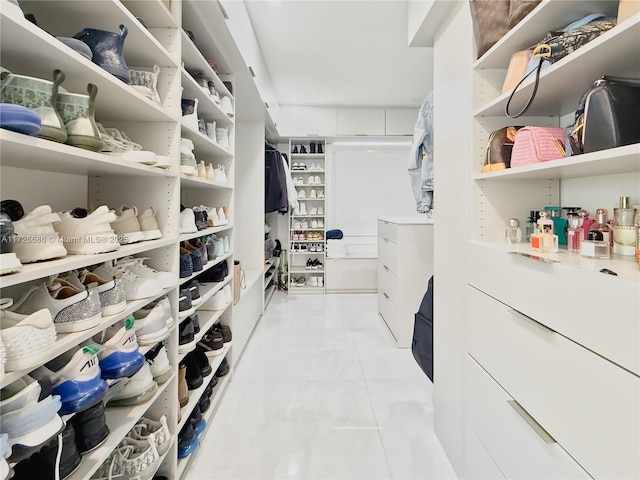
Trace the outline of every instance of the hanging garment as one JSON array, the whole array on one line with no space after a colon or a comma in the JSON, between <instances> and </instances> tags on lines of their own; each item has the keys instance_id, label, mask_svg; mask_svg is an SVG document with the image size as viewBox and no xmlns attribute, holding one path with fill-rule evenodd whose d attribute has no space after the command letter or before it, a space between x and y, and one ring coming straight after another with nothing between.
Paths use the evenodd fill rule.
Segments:
<instances>
[{"instance_id":1,"label":"hanging garment","mask_svg":"<svg viewBox=\"0 0 640 480\"><path fill-rule=\"evenodd\" d=\"M265 213L276 211L284 213L288 212L289 203L288 199L286 178L287 173L283 165L282 154L271 145L265 144Z\"/></svg>"},{"instance_id":2,"label":"hanging garment","mask_svg":"<svg viewBox=\"0 0 640 480\"><path fill-rule=\"evenodd\" d=\"M298 209L299 205L297 198L297 193L291 177L290 168L286 154L281 154L283 166L286 174L286 180L288 199L289 205L293 210Z\"/></svg>"},{"instance_id":3,"label":"hanging garment","mask_svg":"<svg viewBox=\"0 0 640 480\"><path fill-rule=\"evenodd\" d=\"M431 92L424 101L420 109L414 131L413 141L409 157L409 172L413 194L416 202L418 212L430 214L433 207L433 192L434 188L433 165L433 92Z\"/></svg>"}]
</instances>

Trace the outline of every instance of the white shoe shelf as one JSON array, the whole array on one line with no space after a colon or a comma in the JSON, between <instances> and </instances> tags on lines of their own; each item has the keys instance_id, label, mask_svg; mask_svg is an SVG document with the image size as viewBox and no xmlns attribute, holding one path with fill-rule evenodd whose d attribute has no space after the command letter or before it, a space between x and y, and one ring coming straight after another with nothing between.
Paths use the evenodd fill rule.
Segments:
<instances>
[{"instance_id":1,"label":"white shoe shelf","mask_svg":"<svg viewBox=\"0 0 640 480\"><path fill-rule=\"evenodd\" d=\"M28 369L5 373L0 379L0 386L5 386L66 351L70 350L161 296L168 295L176 321L164 343L174 372L144 404L128 407L107 407L106 418L111 433L102 445L84 456L79 467L68 479L89 479L144 414L154 419L166 414L172 437L172 446L160 462L158 473L178 480L188 463L177 459L178 435L202 392L192 391L189 406L182 409L182 422L178 425L178 363L185 356L178 353L178 288L221 262L228 262L229 274L223 282L201 284L201 306L224 286L233 282L233 224L210 228L191 234L179 234L179 204L227 207L230 218L243 218L234 214L235 118L227 115L198 85L191 75L202 71L212 80L221 96L234 97L222 81L235 81L231 71L218 75L204 58L211 58L226 70L225 59L227 44L211 47L218 41L199 30L194 44L184 31L194 28L184 20L197 18L199 10L206 7L208 18L216 14L224 24L221 9L201 5L197 0L108 0L81 2L74 0L20 1L24 13L34 13L40 27L26 20L18 9L5 0L0 0L0 52L3 67L14 73L51 80L53 69L61 69L66 77L61 87L72 93L85 93L88 83L96 84L95 118L105 126L120 129L146 149L170 157L171 167L166 169L134 163L113 156L0 129L0 175L2 199L17 199L27 212L40 205L51 205L53 212L82 207L92 210L102 205L120 209L121 205L137 206L140 211L152 206L163 235L160 239L121 246L117 251L92 255L69 255L59 259L24 265L20 272L0 277L1 296L18 299L27 288L52 276L131 255L145 257L148 266L175 274L175 286L154 297L129 302L120 314L104 317L98 326L77 333L61 334L42 362ZM71 35L87 27L116 32L121 23L129 29L124 44L124 56L129 69L160 67L157 89L162 100L161 104L154 102L56 39L53 35ZM179 242L212 234L229 235L231 251L207 263L202 271L183 279L179 278ZM224 166L228 185L180 174L180 136L193 140L196 160ZM229 129L229 148L223 148L207 136L181 123L181 102L182 98L199 98L198 117ZM220 379L205 418L210 420L233 373L231 346L227 346L222 355L210 359L214 374L225 357L231 366L230 374ZM220 311L198 310L201 325L200 338L218 321L233 327L233 304ZM154 346L148 345L140 348L144 354ZM143 19L145 26L136 17Z\"/></svg>"},{"instance_id":2,"label":"white shoe shelf","mask_svg":"<svg viewBox=\"0 0 640 480\"><path fill-rule=\"evenodd\" d=\"M305 286L300 288L291 282L301 277L306 281L312 275L322 278L324 284L325 274L324 269L310 270L305 268L307 258L319 259L324 265L325 261L325 233L326 221L324 215L301 214L301 207L299 211L291 211L289 215L288 258L288 294L309 293L325 293L324 286L316 287ZM327 166L325 153L293 153L295 147L299 152L302 146L309 152L311 143L322 146L322 152L326 152L326 143L324 138L290 138L289 143L289 149L290 167L293 168L294 164L305 163L306 169L302 170L294 169L290 170L291 177L294 179L303 175L319 175L321 183L317 184L293 184L297 192L305 192L306 198L297 198L299 203L313 202L312 204L315 208L322 207L325 212ZM325 227L318 228L294 228L293 221L305 219L323 219ZM294 244L322 244L324 250L320 252L306 252L294 251ZM306 239L302 240L294 239L294 232L321 232L321 238ZM317 197L309 198L309 193L319 187L324 190L324 197ZM310 170L309 167L313 164L318 169ZM305 205L306 212L310 207Z\"/></svg>"}]
</instances>

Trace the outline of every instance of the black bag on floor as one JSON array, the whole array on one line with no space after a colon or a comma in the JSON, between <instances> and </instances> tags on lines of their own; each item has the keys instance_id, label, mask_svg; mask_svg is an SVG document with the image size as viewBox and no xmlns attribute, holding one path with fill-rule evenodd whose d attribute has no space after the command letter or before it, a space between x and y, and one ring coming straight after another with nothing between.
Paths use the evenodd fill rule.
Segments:
<instances>
[{"instance_id":1,"label":"black bag on floor","mask_svg":"<svg viewBox=\"0 0 640 480\"><path fill-rule=\"evenodd\" d=\"M412 344L412 352L415 359L418 364L431 381L433 381L433 275L428 282L428 289L424 296L418 311L415 316L414 330Z\"/></svg>"}]
</instances>

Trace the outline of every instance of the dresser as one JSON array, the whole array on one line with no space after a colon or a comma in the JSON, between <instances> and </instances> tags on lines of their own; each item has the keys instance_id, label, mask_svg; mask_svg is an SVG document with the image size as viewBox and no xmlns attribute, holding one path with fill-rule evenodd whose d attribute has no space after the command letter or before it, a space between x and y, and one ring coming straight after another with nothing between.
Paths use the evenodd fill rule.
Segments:
<instances>
[{"instance_id":1,"label":"dresser","mask_svg":"<svg viewBox=\"0 0 640 480\"><path fill-rule=\"evenodd\" d=\"M378 310L396 340L398 348L407 348L411 346L415 314L427 289L429 279L433 274L433 220L423 217L386 217L378 219Z\"/></svg>"}]
</instances>

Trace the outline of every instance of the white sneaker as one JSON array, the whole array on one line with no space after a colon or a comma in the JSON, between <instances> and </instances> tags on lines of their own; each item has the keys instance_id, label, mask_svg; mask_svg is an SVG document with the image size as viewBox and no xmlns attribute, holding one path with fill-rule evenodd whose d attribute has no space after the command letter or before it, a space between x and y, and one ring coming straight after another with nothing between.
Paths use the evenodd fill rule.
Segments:
<instances>
[{"instance_id":1,"label":"white sneaker","mask_svg":"<svg viewBox=\"0 0 640 480\"><path fill-rule=\"evenodd\" d=\"M318 285L318 280L316 276L315 275L311 275L307 277L306 282L306 286L313 287L317 287Z\"/></svg>"},{"instance_id":2,"label":"white sneaker","mask_svg":"<svg viewBox=\"0 0 640 480\"><path fill-rule=\"evenodd\" d=\"M124 406L140 404L146 401L157 391L158 385L153 379L149 364L143 361L142 367L129 379L121 379L125 383L124 387L119 389L107 402L107 406Z\"/></svg>"},{"instance_id":3,"label":"white sneaker","mask_svg":"<svg viewBox=\"0 0 640 480\"><path fill-rule=\"evenodd\" d=\"M162 294L162 286L158 280L149 278L143 278L121 265L116 265L115 261L111 261L102 264L93 272L103 278L110 278L115 277L121 279L124 288L127 301L138 300Z\"/></svg>"},{"instance_id":4,"label":"white sneaker","mask_svg":"<svg viewBox=\"0 0 640 480\"><path fill-rule=\"evenodd\" d=\"M229 224L229 221L226 215L226 213L224 207L221 207L217 209L217 216L219 221L219 225L225 225Z\"/></svg>"},{"instance_id":5,"label":"white sneaker","mask_svg":"<svg viewBox=\"0 0 640 480\"><path fill-rule=\"evenodd\" d=\"M138 217L139 222L144 241L158 239L163 237L155 217L155 211L153 207L149 207L141 213Z\"/></svg>"},{"instance_id":6,"label":"white sneaker","mask_svg":"<svg viewBox=\"0 0 640 480\"><path fill-rule=\"evenodd\" d=\"M60 216L56 213L52 213L52 208L48 205L44 205L36 208L27 214L19 220L12 222L15 234L14 248L14 252L22 263L27 263L67 256L67 251L57 231L55 230L53 225L60 222ZM42 241L35 241L38 239Z\"/></svg>"},{"instance_id":7,"label":"white sneaker","mask_svg":"<svg viewBox=\"0 0 640 480\"><path fill-rule=\"evenodd\" d=\"M223 244L223 248L224 254L226 254L230 252L230 245L228 236L224 236L222 239Z\"/></svg>"},{"instance_id":8,"label":"white sneaker","mask_svg":"<svg viewBox=\"0 0 640 480\"><path fill-rule=\"evenodd\" d=\"M91 478L95 480L108 480L117 479L126 480L131 479L148 480L152 478L158 467L159 459L158 453L154 445L148 441L139 446L136 444L129 444L118 446L109 456Z\"/></svg>"},{"instance_id":9,"label":"white sneaker","mask_svg":"<svg viewBox=\"0 0 640 480\"><path fill-rule=\"evenodd\" d=\"M206 179L206 169L204 161L201 161L197 163L197 177L202 179Z\"/></svg>"},{"instance_id":10,"label":"white sneaker","mask_svg":"<svg viewBox=\"0 0 640 480\"><path fill-rule=\"evenodd\" d=\"M298 229L302 228L301 226L301 222L298 220L293 220L292 227L294 229Z\"/></svg>"},{"instance_id":11,"label":"white sneaker","mask_svg":"<svg viewBox=\"0 0 640 480\"><path fill-rule=\"evenodd\" d=\"M160 303L151 309L141 309L134 312L135 321L134 326L139 345L153 345L165 339L169 336L170 332L167 327L164 307Z\"/></svg>"},{"instance_id":12,"label":"white sneaker","mask_svg":"<svg viewBox=\"0 0 640 480\"><path fill-rule=\"evenodd\" d=\"M230 304L233 300L233 298L230 284L227 284L223 287L222 291L224 296L224 299L226 304ZM238 281L240 280L239 278Z\"/></svg>"},{"instance_id":13,"label":"white sneaker","mask_svg":"<svg viewBox=\"0 0 640 480\"><path fill-rule=\"evenodd\" d=\"M221 226L220 220L217 213L217 209L214 207L201 206L201 208L204 208L207 213L207 217L209 226L214 227Z\"/></svg>"},{"instance_id":14,"label":"white sneaker","mask_svg":"<svg viewBox=\"0 0 640 480\"><path fill-rule=\"evenodd\" d=\"M314 183L317 185L322 185L323 182L322 181L320 176L315 176Z\"/></svg>"},{"instance_id":15,"label":"white sneaker","mask_svg":"<svg viewBox=\"0 0 640 480\"><path fill-rule=\"evenodd\" d=\"M144 417L142 417L129 433L128 437L141 441L146 441L154 444L160 456L164 455L168 450L170 446L172 437L168 425L166 416L164 414L158 421Z\"/></svg>"},{"instance_id":16,"label":"white sneaker","mask_svg":"<svg viewBox=\"0 0 640 480\"><path fill-rule=\"evenodd\" d=\"M122 132L114 128L104 128L100 123L96 123L101 138L105 145L102 151L114 157L124 160L147 165L155 165L157 162L157 157L155 153L147 150L143 150L141 145L134 142Z\"/></svg>"},{"instance_id":17,"label":"white sneaker","mask_svg":"<svg viewBox=\"0 0 640 480\"><path fill-rule=\"evenodd\" d=\"M219 164L214 173L216 183L224 185L228 185L228 180L227 176L225 172L225 168L223 165Z\"/></svg>"},{"instance_id":18,"label":"white sneaker","mask_svg":"<svg viewBox=\"0 0 640 480\"><path fill-rule=\"evenodd\" d=\"M317 214L320 215L324 215L324 211L323 207L318 207Z\"/></svg>"},{"instance_id":19,"label":"white sneaker","mask_svg":"<svg viewBox=\"0 0 640 480\"><path fill-rule=\"evenodd\" d=\"M11 309L12 312L27 315L32 314L44 308L49 310L53 319L56 331L60 333L78 332L92 328L102 321L98 289L94 288L81 291L62 279L56 278L48 284L44 283L31 287Z\"/></svg>"},{"instance_id":20,"label":"white sneaker","mask_svg":"<svg viewBox=\"0 0 640 480\"><path fill-rule=\"evenodd\" d=\"M323 190L320 190L318 193L318 198L325 198L325 195Z\"/></svg>"},{"instance_id":21,"label":"white sneaker","mask_svg":"<svg viewBox=\"0 0 640 480\"><path fill-rule=\"evenodd\" d=\"M212 164L210 162L206 167L205 171L206 179L211 181L215 181L215 171Z\"/></svg>"},{"instance_id":22,"label":"white sneaker","mask_svg":"<svg viewBox=\"0 0 640 480\"><path fill-rule=\"evenodd\" d=\"M226 96L222 96L220 106L222 110L228 117L232 118L234 115L233 108L231 100L228 96L224 95Z\"/></svg>"},{"instance_id":23,"label":"white sneaker","mask_svg":"<svg viewBox=\"0 0 640 480\"><path fill-rule=\"evenodd\" d=\"M198 111L197 113L199 100L197 97L192 100L195 102L193 113L185 115L182 115L182 124L190 128L195 131L199 131L198 122Z\"/></svg>"},{"instance_id":24,"label":"white sneaker","mask_svg":"<svg viewBox=\"0 0 640 480\"><path fill-rule=\"evenodd\" d=\"M129 244L138 242L144 240L145 237L141 230L141 227L138 218L138 211L136 207L122 206L120 212L114 212L117 216L116 220L111 222L111 226L116 234L118 235L120 244Z\"/></svg>"},{"instance_id":25,"label":"white sneaker","mask_svg":"<svg viewBox=\"0 0 640 480\"><path fill-rule=\"evenodd\" d=\"M173 327L174 323L170 301L169 301L168 297L165 296L161 298L150 303L144 307L139 310L140 312L145 311L149 312L157 306L161 306L163 310L163 317L165 321L166 327L169 329Z\"/></svg>"},{"instance_id":26,"label":"white sneaker","mask_svg":"<svg viewBox=\"0 0 640 480\"><path fill-rule=\"evenodd\" d=\"M302 202L300 202L299 205L300 215L307 215L306 203Z\"/></svg>"},{"instance_id":27,"label":"white sneaker","mask_svg":"<svg viewBox=\"0 0 640 480\"><path fill-rule=\"evenodd\" d=\"M317 198L317 191L314 189L312 189L310 193L309 199L310 198Z\"/></svg>"},{"instance_id":28,"label":"white sneaker","mask_svg":"<svg viewBox=\"0 0 640 480\"><path fill-rule=\"evenodd\" d=\"M171 161L169 156L163 155L156 155L156 163L152 166L159 168L166 169L170 169L171 167Z\"/></svg>"},{"instance_id":29,"label":"white sneaker","mask_svg":"<svg viewBox=\"0 0 640 480\"><path fill-rule=\"evenodd\" d=\"M220 311L225 309L227 305L226 298L224 292L221 290L216 293L212 298L210 304L210 309L216 311Z\"/></svg>"},{"instance_id":30,"label":"white sneaker","mask_svg":"<svg viewBox=\"0 0 640 480\"><path fill-rule=\"evenodd\" d=\"M314 218L311 222L311 228L313 229L315 229L319 228L318 223L319 222L315 219Z\"/></svg>"},{"instance_id":31,"label":"white sneaker","mask_svg":"<svg viewBox=\"0 0 640 480\"><path fill-rule=\"evenodd\" d=\"M121 280L114 278L108 281L93 273L85 269L79 272L70 272L62 278L80 291L94 287L98 289L102 316L109 316L117 314L123 311L126 307L126 298L123 284Z\"/></svg>"},{"instance_id":32,"label":"white sneaker","mask_svg":"<svg viewBox=\"0 0 640 480\"><path fill-rule=\"evenodd\" d=\"M184 208L180 213L180 233L185 234L191 233L195 233L198 231L197 227L195 223L195 216L193 210L190 208Z\"/></svg>"},{"instance_id":33,"label":"white sneaker","mask_svg":"<svg viewBox=\"0 0 640 480\"><path fill-rule=\"evenodd\" d=\"M309 228L308 221L305 219L303 219L300 223L301 226L299 227L302 229L307 229Z\"/></svg>"},{"instance_id":34,"label":"white sneaker","mask_svg":"<svg viewBox=\"0 0 640 480\"><path fill-rule=\"evenodd\" d=\"M127 256L118 260L117 265L128 269L140 277L147 279L153 279L158 281L163 289L175 287L176 282L174 275L168 272L156 270L143 263L149 257L137 257Z\"/></svg>"},{"instance_id":35,"label":"white sneaker","mask_svg":"<svg viewBox=\"0 0 640 480\"><path fill-rule=\"evenodd\" d=\"M146 361L149 365L154 381L159 384L162 384L168 380L173 370L168 359L165 346L163 344L159 344L146 354Z\"/></svg>"},{"instance_id":36,"label":"white sneaker","mask_svg":"<svg viewBox=\"0 0 640 480\"><path fill-rule=\"evenodd\" d=\"M103 205L89 213L84 209L75 209L71 211L66 211L59 214L61 221L55 224L54 228L62 237L64 246L69 254L94 254L114 251L120 248L118 236L114 232L110 224L118 218L107 206Z\"/></svg>"},{"instance_id":37,"label":"white sneaker","mask_svg":"<svg viewBox=\"0 0 640 480\"><path fill-rule=\"evenodd\" d=\"M307 180L307 184L309 185L313 185L314 183L314 178L316 178L312 175L310 175Z\"/></svg>"},{"instance_id":38,"label":"white sneaker","mask_svg":"<svg viewBox=\"0 0 640 480\"><path fill-rule=\"evenodd\" d=\"M14 371L26 369L36 366L46 360L56 340L56 331L49 309L43 308L29 315L18 314L7 310L13 303L13 299L0 299L0 334L5 355L4 370L9 371Z\"/></svg>"},{"instance_id":39,"label":"white sneaker","mask_svg":"<svg viewBox=\"0 0 640 480\"><path fill-rule=\"evenodd\" d=\"M309 211L309 215L313 215L311 216L317 215L318 211L318 208L316 207L310 207Z\"/></svg>"},{"instance_id":40,"label":"white sneaker","mask_svg":"<svg viewBox=\"0 0 640 480\"><path fill-rule=\"evenodd\" d=\"M322 275L320 275L317 277L317 281L318 287L324 287L324 279Z\"/></svg>"},{"instance_id":41,"label":"white sneaker","mask_svg":"<svg viewBox=\"0 0 640 480\"><path fill-rule=\"evenodd\" d=\"M216 127L216 143L221 147L226 150L228 150L230 146L228 127Z\"/></svg>"},{"instance_id":42,"label":"white sneaker","mask_svg":"<svg viewBox=\"0 0 640 480\"><path fill-rule=\"evenodd\" d=\"M322 219L318 219L320 220L317 220L317 226L318 224L317 228L322 228L323 230L324 226L324 221Z\"/></svg>"},{"instance_id":43,"label":"white sneaker","mask_svg":"<svg viewBox=\"0 0 640 480\"><path fill-rule=\"evenodd\" d=\"M299 192L298 190L297 197L299 199L305 199L306 197L306 192L304 190L300 190Z\"/></svg>"}]
</instances>

